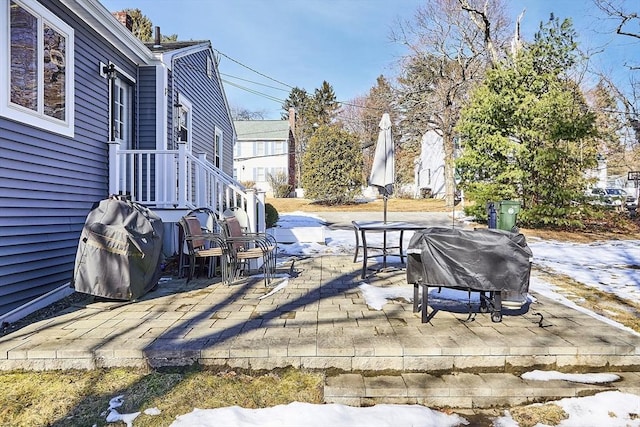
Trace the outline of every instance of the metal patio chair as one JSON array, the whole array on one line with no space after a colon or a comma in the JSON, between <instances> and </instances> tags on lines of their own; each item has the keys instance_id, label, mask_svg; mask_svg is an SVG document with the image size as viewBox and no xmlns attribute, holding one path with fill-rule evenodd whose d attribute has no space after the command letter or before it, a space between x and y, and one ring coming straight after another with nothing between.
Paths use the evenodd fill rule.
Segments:
<instances>
[{"instance_id":1,"label":"metal patio chair","mask_svg":"<svg viewBox=\"0 0 640 427\"><path fill-rule=\"evenodd\" d=\"M251 261L262 261L261 268L264 274L265 286L269 286L273 277L275 270L277 251L277 242L273 237L262 233L250 233L243 231L242 227L238 220L235 216L223 218L220 222L220 229L223 236L224 244L228 251L229 257L229 283L236 281L243 275L249 274L251 267Z\"/></svg>"},{"instance_id":2,"label":"metal patio chair","mask_svg":"<svg viewBox=\"0 0 640 427\"><path fill-rule=\"evenodd\" d=\"M196 266L199 260L208 267L208 272L207 277L212 278L215 272L215 259L219 260L223 284L229 282L229 260L223 236L218 233L214 233L203 229L199 219L195 216L185 216L180 219L179 224L182 230L184 241L186 248L188 260L188 270L187 283L193 278L196 272Z\"/></svg>"}]
</instances>

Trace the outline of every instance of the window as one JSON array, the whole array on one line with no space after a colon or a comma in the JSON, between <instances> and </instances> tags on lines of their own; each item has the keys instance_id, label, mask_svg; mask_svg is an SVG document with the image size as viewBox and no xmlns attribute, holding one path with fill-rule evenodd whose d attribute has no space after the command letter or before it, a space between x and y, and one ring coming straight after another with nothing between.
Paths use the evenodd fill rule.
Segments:
<instances>
[{"instance_id":1,"label":"window","mask_svg":"<svg viewBox=\"0 0 640 427\"><path fill-rule=\"evenodd\" d=\"M265 145L264 141L257 141L254 146L254 155L257 156L264 156L265 154Z\"/></svg>"},{"instance_id":2,"label":"window","mask_svg":"<svg viewBox=\"0 0 640 427\"><path fill-rule=\"evenodd\" d=\"M214 154L214 165L220 169L222 161L223 139L223 134L222 130L216 127L214 133L213 156Z\"/></svg>"},{"instance_id":3,"label":"window","mask_svg":"<svg viewBox=\"0 0 640 427\"><path fill-rule=\"evenodd\" d=\"M255 181L258 182L262 182L266 181L266 173L265 168L261 167L259 167L255 169Z\"/></svg>"},{"instance_id":4,"label":"window","mask_svg":"<svg viewBox=\"0 0 640 427\"><path fill-rule=\"evenodd\" d=\"M192 103L181 94L178 94L178 101L176 115L177 113L177 121L176 128L177 136L176 141L186 142L186 150L190 153L192 149L191 145L192 115L191 117Z\"/></svg>"},{"instance_id":5,"label":"window","mask_svg":"<svg viewBox=\"0 0 640 427\"><path fill-rule=\"evenodd\" d=\"M284 154L284 142L282 141L274 141L273 146L273 154L277 155L280 154Z\"/></svg>"},{"instance_id":6,"label":"window","mask_svg":"<svg viewBox=\"0 0 640 427\"><path fill-rule=\"evenodd\" d=\"M129 84L117 77L115 81L113 106L114 134L115 140L119 142L122 149L128 149L132 148L131 133L132 135L131 126L131 94L132 90Z\"/></svg>"},{"instance_id":7,"label":"window","mask_svg":"<svg viewBox=\"0 0 640 427\"><path fill-rule=\"evenodd\" d=\"M8 118L40 127L47 130L69 136L74 136L74 59L74 34L73 29L37 2L22 0L11 0L1 6L0 13L0 22L8 24L8 43L0 45L0 81L8 83L8 90L0 90L0 114Z\"/></svg>"},{"instance_id":8,"label":"window","mask_svg":"<svg viewBox=\"0 0 640 427\"><path fill-rule=\"evenodd\" d=\"M207 75L211 80L213 77L214 71L213 62L210 56L207 56L207 66L206 71Z\"/></svg>"}]
</instances>

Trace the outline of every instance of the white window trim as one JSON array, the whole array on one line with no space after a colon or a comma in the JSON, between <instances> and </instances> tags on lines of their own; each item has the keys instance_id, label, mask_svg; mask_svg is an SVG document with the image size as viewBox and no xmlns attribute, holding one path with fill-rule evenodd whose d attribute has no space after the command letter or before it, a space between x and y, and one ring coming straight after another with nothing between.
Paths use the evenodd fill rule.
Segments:
<instances>
[{"instance_id":1,"label":"white window trim","mask_svg":"<svg viewBox=\"0 0 640 427\"><path fill-rule=\"evenodd\" d=\"M273 154L276 155L281 155L286 154L285 151L285 142L283 141L273 141Z\"/></svg>"},{"instance_id":2,"label":"white window trim","mask_svg":"<svg viewBox=\"0 0 640 427\"><path fill-rule=\"evenodd\" d=\"M222 169L223 163L224 143L223 134L223 130L215 125L214 136L214 138L217 139L219 138L220 143L217 145L218 153L213 152L214 158L214 165L215 163L215 159L217 155L219 158L219 164L220 169Z\"/></svg>"},{"instance_id":3,"label":"white window trim","mask_svg":"<svg viewBox=\"0 0 640 427\"><path fill-rule=\"evenodd\" d=\"M254 144L254 156L261 157L262 157L266 156L267 150L266 145L267 145L265 141L256 141Z\"/></svg>"},{"instance_id":4,"label":"white window trim","mask_svg":"<svg viewBox=\"0 0 640 427\"><path fill-rule=\"evenodd\" d=\"M212 58L208 55L207 54L207 57L206 72L209 79L213 79L214 75L213 69L214 70L213 62Z\"/></svg>"},{"instance_id":5,"label":"white window trim","mask_svg":"<svg viewBox=\"0 0 640 427\"><path fill-rule=\"evenodd\" d=\"M187 127L187 144L186 146L187 152L192 153L192 125L193 105L188 99L181 94L178 94L178 103L182 106L188 111L186 127ZM177 124L176 129L178 129L179 125L180 118L178 114L177 120Z\"/></svg>"},{"instance_id":6,"label":"white window trim","mask_svg":"<svg viewBox=\"0 0 640 427\"><path fill-rule=\"evenodd\" d=\"M65 121L47 116L40 110L44 107L38 104L38 111L31 110L12 103L10 99L10 15L9 9L11 2L6 0L0 8L0 30L3 34L4 43L0 43L0 81L5 85L0 92L0 115L10 119L69 137L74 137L75 127L75 97L74 82L75 78L74 65L75 48L74 37L74 29L37 2L30 0L12 0L31 13L39 18L38 56L38 62L43 58L40 49L43 49L40 36L42 20L44 20L57 31L65 36L67 43L65 73ZM43 87L39 76L38 87ZM37 68L41 68L40 61Z\"/></svg>"}]
</instances>

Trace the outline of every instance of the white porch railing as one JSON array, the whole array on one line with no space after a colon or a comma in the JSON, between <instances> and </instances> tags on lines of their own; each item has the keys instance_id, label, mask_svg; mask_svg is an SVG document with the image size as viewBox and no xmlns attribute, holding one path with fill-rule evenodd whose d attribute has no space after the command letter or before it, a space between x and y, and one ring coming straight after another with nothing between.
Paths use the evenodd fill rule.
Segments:
<instances>
[{"instance_id":1,"label":"white porch railing","mask_svg":"<svg viewBox=\"0 0 640 427\"><path fill-rule=\"evenodd\" d=\"M265 231L265 194L252 189L247 189L240 183L227 175L206 160L205 155L195 156L187 152L185 143L178 143L178 150L121 150L118 143L109 143L109 194L128 194L133 201L154 208L165 210L192 209L200 207L207 207L220 214L227 208L236 207L242 208L247 214L254 232Z\"/></svg>"}]
</instances>

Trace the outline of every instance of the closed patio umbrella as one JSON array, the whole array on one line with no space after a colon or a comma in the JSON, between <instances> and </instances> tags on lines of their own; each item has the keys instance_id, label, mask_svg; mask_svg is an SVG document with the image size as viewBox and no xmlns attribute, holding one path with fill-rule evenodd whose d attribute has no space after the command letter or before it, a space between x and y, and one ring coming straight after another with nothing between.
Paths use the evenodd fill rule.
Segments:
<instances>
[{"instance_id":1,"label":"closed patio umbrella","mask_svg":"<svg viewBox=\"0 0 640 427\"><path fill-rule=\"evenodd\" d=\"M378 187L383 196L384 202L384 222L387 222L387 201L388 197L393 191L393 185L395 181L395 159L391 128L391 121L388 113L384 113L379 124L380 129L376 146L371 173L369 181L370 185Z\"/></svg>"},{"instance_id":2,"label":"closed patio umbrella","mask_svg":"<svg viewBox=\"0 0 640 427\"><path fill-rule=\"evenodd\" d=\"M391 124L389 113L384 113L379 124L380 129L376 146L369 183L370 185L378 187L383 196L384 207L383 208L383 219L385 224L387 221L387 207L388 197L393 191L393 185L395 181L395 165L394 144L392 139ZM386 231L383 231L383 268L386 268L386 244L387 240Z\"/></svg>"}]
</instances>

